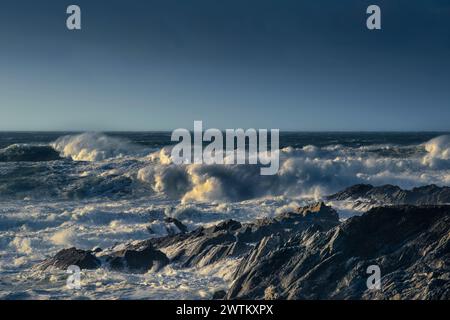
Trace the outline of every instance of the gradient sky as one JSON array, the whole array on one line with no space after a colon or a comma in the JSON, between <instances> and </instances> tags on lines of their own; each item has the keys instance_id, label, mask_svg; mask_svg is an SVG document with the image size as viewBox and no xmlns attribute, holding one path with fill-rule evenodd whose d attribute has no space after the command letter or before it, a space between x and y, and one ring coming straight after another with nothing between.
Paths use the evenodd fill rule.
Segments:
<instances>
[{"instance_id":1,"label":"gradient sky","mask_svg":"<svg viewBox=\"0 0 450 320\"><path fill-rule=\"evenodd\" d=\"M203 120L207 128L279 128L285 130L450 130L450 1L446 0L310 0L38 0L1 0L0 8L0 130L162 130L180 127L193 128L193 120ZM66 30L66 7L76 3L82 8L82 31ZM366 30L366 7L375 3L382 8L382 31Z\"/></svg>"}]
</instances>

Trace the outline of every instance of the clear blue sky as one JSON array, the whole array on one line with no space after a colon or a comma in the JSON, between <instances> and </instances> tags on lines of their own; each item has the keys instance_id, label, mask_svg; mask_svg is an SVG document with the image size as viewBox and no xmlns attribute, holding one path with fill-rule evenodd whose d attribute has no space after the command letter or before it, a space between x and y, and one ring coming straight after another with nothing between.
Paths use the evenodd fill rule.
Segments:
<instances>
[{"instance_id":1,"label":"clear blue sky","mask_svg":"<svg viewBox=\"0 0 450 320\"><path fill-rule=\"evenodd\" d=\"M231 128L275 128L293 130L450 130L450 2L446 0L341 0L318 0L312 1L290 0L70 0L2 0L0 12L0 130L161 130L181 127L192 128L194 120L203 120L206 127ZM82 9L82 30L74 32L65 29L66 6L77 3ZM370 32L365 27L366 9L369 4L378 4L382 10L382 31Z\"/></svg>"}]
</instances>

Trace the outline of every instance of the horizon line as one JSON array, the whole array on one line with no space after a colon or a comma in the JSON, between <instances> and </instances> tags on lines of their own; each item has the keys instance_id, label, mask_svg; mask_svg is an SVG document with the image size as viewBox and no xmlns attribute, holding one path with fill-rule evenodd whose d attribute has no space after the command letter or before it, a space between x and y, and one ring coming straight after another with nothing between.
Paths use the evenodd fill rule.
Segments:
<instances>
[{"instance_id":1,"label":"horizon line","mask_svg":"<svg viewBox=\"0 0 450 320\"><path fill-rule=\"evenodd\" d=\"M0 128L0 133L87 133L91 132L98 133L171 133L176 129L150 130L1 130ZM284 130L278 129L280 133L450 133L450 129L448 130L294 130L290 129ZM246 128L235 128L232 130L241 129L247 130ZM228 129L218 129L221 131L224 131ZM258 130L268 128L259 128ZM273 130L273 128L267 130Z\"/></svg>"}]
</instances>

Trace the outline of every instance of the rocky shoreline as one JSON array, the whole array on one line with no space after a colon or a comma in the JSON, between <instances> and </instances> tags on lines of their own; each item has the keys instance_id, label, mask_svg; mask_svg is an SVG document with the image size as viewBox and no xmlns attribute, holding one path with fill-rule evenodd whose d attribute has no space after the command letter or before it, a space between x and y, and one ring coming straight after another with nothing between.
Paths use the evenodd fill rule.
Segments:
<instances>
[{"instance_id":1,"label":"rocky shoreline","mask_svg":"<svg viewBox=\"0 0 450 320\"><path fill-rule=\"evenodd\" d=\"M450 206L430 203L446 202L449 197L448 189L430 186L407 192L394 188L384 186L385 198L380 199L394 206L377 206L360 215L341 222L335 209L321 202L250 223L227 220L211 227L201 227L189 233L181 221L171 218L166 221L176 226L179 232L164 237L126 243L108 249L82 250L74 248L65 249L33 267L40 270L65 269L71 265L77 265L82 269L108 268L116 271L136 273L156 272L170 263L180 268L205 267L230 259L236 259L237 263L228 291L219 291L211 298L218 299L450 299ZM330 200L357 200L365 197L379 200L383 189L366 185L357 185L329 197ZM381 271L381 290L371 290L367 288L367 268L371 265L378 265Z\"/></svg>"},{"instance_id":2,"label":"rocky shoreline","mask_svg":"<svg viewBox=\"0 0 450 320\"><path fill-rule=\"evenodd\" d=\"M414 188L410 190L403 189L397 186L391 185L374 186L369 184L357 184L343 190L325 198L328 201L340 201L349 202L353 209L360 209L367 210L376 206L399 205L439 205L450 204L450 187L441 187L434 185L430 185Z\"/></svg>"}]
</instances>

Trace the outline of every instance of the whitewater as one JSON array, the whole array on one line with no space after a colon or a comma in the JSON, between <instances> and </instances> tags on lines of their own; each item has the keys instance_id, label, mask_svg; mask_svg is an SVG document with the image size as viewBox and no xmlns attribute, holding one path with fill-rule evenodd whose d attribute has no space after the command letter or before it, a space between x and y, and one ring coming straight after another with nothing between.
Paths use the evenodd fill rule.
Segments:
<instances>
[{"instance_id":1,"label":"whitewater","mask_svg":"<svg viewBox=\"0 0 450 320\"><path fill-rule=\"evenodd\" d=\"M366 183L374 185L391 184L407 189L430 184L441 186L450 185L450 135L443 133L285 133L280 136L280 170L274 176L261 176L258 165L175 165L171 159L170 133L0 133L0 299L50 299L54 298L81 299L209 299L216 290L229 286L228 280L237 262L232 260L218 265L194 269L180 269L171 264L158 272L149 272L145 274L128 274L102 269L82 272L82 290L68 290L65 286L66 274L62 271L48 272L33 270L32 266L64 248L75 247L82 249L107 248L120 243L162 236L180 231L164 221L164 217L173 217L183 222L189 230L228 219L246 222L296 208L357 183ZM341 211L342 217L348 217L349 213Z\"/></svg>"}]
</instances>

